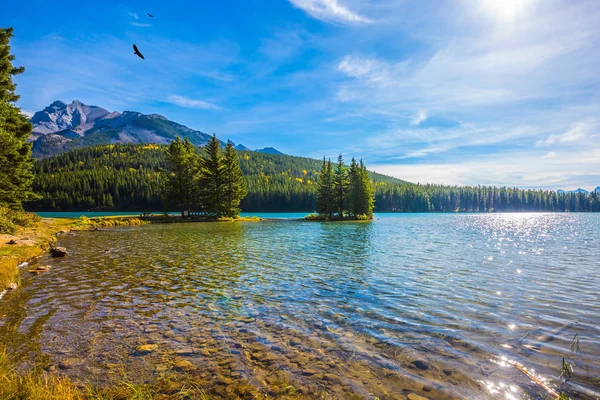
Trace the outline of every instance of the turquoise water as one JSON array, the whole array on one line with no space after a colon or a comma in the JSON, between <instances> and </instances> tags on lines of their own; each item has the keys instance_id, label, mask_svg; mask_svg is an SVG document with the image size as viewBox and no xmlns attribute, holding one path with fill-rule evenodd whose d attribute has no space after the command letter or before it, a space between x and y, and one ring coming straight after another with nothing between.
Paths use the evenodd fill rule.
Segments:
<instances>
[{"instance_id":1,"label":"turquoise water","mask_svg":"<svg viewBox=\"0 0 600 400\"><path fill-rule=\"evenodd\" d=\"M114 364L124 367L131 375L147 381L182 359L189 361L208 382L207 391L219 396L227 379L246 380L263 394L291 386L313 398L324 392L329 398L404 399L413 393L431 399L475 398L480 399L541 399L548 394L514 366L515 361L556 387L563 357L574 365L572 381L563 387L572 398L598 399L600 382L600 214L381 214L372 222L323 223L291 221L220 224L174 224L119 228L59 236L59 243L71 251L65 259L40 258L35 264L51 264L51 271L37 276L23 275L23 286L0 301L0 339L27 364L58 365L66 359L78 359L80 367L61 371L76 380L106 382L115 376ZM145 355L131 350L142 344L157 344L157 349ZM580 352L571 352L571 340L578 334Z\"/></svg>"}]
</instances>

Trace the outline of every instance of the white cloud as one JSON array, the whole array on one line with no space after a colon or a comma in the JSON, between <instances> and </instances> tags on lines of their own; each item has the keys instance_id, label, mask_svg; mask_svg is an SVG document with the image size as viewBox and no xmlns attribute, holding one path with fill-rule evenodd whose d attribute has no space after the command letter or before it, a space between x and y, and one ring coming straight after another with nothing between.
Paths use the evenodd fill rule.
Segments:
<instances>
[{"instance_id":1,"label":"white cloud","mask_svg":"<svg viewBox=\"0 0 600 400\"><path fill-rule=\"evenodd\" d=\"M131 12L127 13L133 18L136 20L140 19L139 18L139 16L135 13Z\"/></svg>"},{"instance_id":2,"label":"white cloud","mask_svg":"<svg viewBox=\"0 0 600 400\"><path fill-rule=\"evenodd\" d=\"M313 17L328 22L362 23L367 24L373 22L373 21L352 11L348 8L337 1L339 0L289 0L291 4L300 9L301 9Z\"/></svg>"},{"instance_id":3,"label":"white cloud","mask_svg":"<svg viewBox=\"0 0 600 400\"><path fill-rule=\"evenodd\" d=\"M573 185L573 177L577 177L577 185L592 188L598 186L600 179L600 149L583 152L572 152L540 162L539 155L523 152L519 152L480 156L476 157L471 161L466 161L451 163L428 163L404 165L391 164L377 165L369 165L377 172L397 177L415 183L440 183L454 185L483 185L533 187L542 187L552 189L556 189Z\"/></svg>"},{"instance_id":4,"label":"white cloud","mask_svg":"<svg viewBox=\"0 0 600 400\"><path fill-rule=\"evenodd\" d=\"M152 26L152 24L146 23L139 23L131 20L130 25L137 27L148 27Z\"/></svg>"},{"instance_id":5,"label":"white cloud","mask_svg":"<svg viewBox=\"0 0 600 400\"><path fill-rule=\"evenodd\" d=\"M556 157L556 153L554 152L549 152L547 153L541 158L545 159L552 158Z\"/></svg>"},{"instance_id":6,"label":"white cloud","mask_svg":"<svg viewBox=\"0 0 600 400\"><path fill-rule=\"evenodd\" d=\"M168 98L169 102L178 105L182 107L197 109L219 109L219 107L215 105L208 102L202 100L192 99L182 96L174 95L170 95Z\"/></svg>"},{"instance_id":7,"label":"white cloud","mask_svg":"<svg viewBox=\"0 0 600 400\"><path fill-rule=\"evenodd\" d=\"M595 121L587 121L574 124L568 131L562 134L553 134L547 137L547 139L538 141L537 145L573 144L576 143L580 143L592 138L600 135L600 125Z\"/></svg>"},{"instance_id":8,"label":"white cloud","mask_svg":"<svg viewBox=\"0 0 600 400\"><path fill-rule=\"evenodd\" d=\"M32 118L35 113L35 111L27 109L21 109L20 112L28 118Z\"/></svg>"},{"instance_id":9,"label":"white cloud","mask_svg":"<svg viewBox=\"0 0 600 400\"><path fill-rule=\"evenodd\" d=\"M411 118L411 125L417 126L419 125L426 120L427 120L428 116L427 112L424 110L420 110L418 113Z\"/></svg>"}]
</instances>

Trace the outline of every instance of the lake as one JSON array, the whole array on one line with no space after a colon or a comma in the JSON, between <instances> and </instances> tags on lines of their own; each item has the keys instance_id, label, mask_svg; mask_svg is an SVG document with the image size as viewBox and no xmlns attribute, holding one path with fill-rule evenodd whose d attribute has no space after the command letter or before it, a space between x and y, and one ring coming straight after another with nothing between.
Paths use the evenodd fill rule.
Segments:
<instances>
[{"instance_id":1,"label":"lake","mask_svg":"<svg viewBox=\"0 0 600 400\"><path fill-rule=\"evenodd\" d=\"M600 214L381 214L372 222L323 223L277 220L254 223L200 223L153 225L59 235L59 243L71 252L63 259L40 258L33 263L53 266L49 272L36 276L23 275L23 286L0 301L0 340L27 365L60 366L59 371L83 382L108 383L126 373L128 378L146 381L171 368L196 371L209 381L209 390L219 395L231 383L245 378L261 393L270 393L271 388L291 387L307 395L324 393L330 398L403 399L417 395L432 399L473 398L542 398L547 393L511 364L514 360L551 385L557 383L563 357L574 365L572 380L564 386L572 398L598 398L600 385ZM575 334L579 342L579 353L570 351Z\"/></svg>"}]
</instances>

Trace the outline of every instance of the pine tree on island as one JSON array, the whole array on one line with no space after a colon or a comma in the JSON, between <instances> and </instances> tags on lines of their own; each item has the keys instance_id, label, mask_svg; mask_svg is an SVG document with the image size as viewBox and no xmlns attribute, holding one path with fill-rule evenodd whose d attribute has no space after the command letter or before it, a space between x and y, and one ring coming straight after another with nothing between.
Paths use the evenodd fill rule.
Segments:
<instances>
[{"instance_id":1,"label":"pine tree on island","mask_svg":"<svg viewBox=\"0 0 600 400\"><path fill-rule=\"evenodd\" d=\"M230 217L234 217L238 216L240 212L239 205L242 199L246 196L247 192L246 185L240 165L239 158L235 150L232 142L228 141L225 151L224 158L224 171L225 193L225 204L226 216Z\"/></svg>"},{"instance_id":2,"label":"pine tree on island","mask_svg":"<svg viewBox=\"0 0 600 400\"><path fill-rule=\"evenodd\" d=\"M318 212L320 215L324 215L328 217L332 217L335 211L334 198L333 176L332 165L330 160L326 162L325 158L323 158L323 162L318 184L316 203Z\"/></svg>"},{"instance_id":3,"label":"pine tree on island","mask_svg":"<svg viewBox=\"0 0 600 400\"><path fill-rule=\"evenodd\" d=\"M206 146L203 167L201 171L200 178L202 197L204 202L203 207L208 214L213 215L218 218L225 214L225 187L226 183L224 178L224 160L221 151L221 144L214 134Z\"/></svg>"},{"instance_id":4,"label":"pine tree on island","mask_svg":"<svg viewBox=\"0 0 600 400\"><path fill-rule=\"evenodd\" d=\"M334 174L334 201L337 213L339 217L344 217L344 212L347 208L348 196L348 188L349 184L348 179L348 174L343 161L341 153L338 157L338 160Z\"/></svg>"},{"instance_id":5,"label":"pine tree on island","mask_svg":"<svg viewBox=\"0 0 600 400\"><path fill-rule=\"evenodd\" d=\"M349 168L345 168L342 156L340 155L334 171L330 159L326 162L324 157L318 183L316 204L318 216L311 215L306 219L323 220L340 220L345 219L364 220L373 219L374 199L374 190L366 166L362 160L358 164L353 157Z\"/></svg>"},{"instance_id":6,"label":"pine tree on island","mask_svg":"<svg viewBox=\"0 0 600 400\"><path fill-rule=\"evenodd\" d=\"M238 217L240 212L239 204L247 193L245 180L241 170L239 157L230 141L223 152L221 148L221 143L214 134L204 149L203 154L199 155L194 147L187 138L182 141L179 137L170 143L167 155L167 165L169 173L165 192L167 202L182 211L182 217L191 215L192 211L200 212L209 217L219 218L224 216L234 218Z\"/></svg>"},{"instance_id":7,"label":"pine tree on island","mask_svg":"<svg viewBox=\"0 0 600 400\"><path fill-rule=\"evenodd\" d=\"M183 218L186 214L189 216L193 207L198 204L199 197L198 184L198 176L200 168L200 159L196 154L194 147L186 137L182 142L178 136L176 139L170 143L167 153L167 167L169 171L166 184L166 193L172 205L181 211Z\"/></svg>"}]
</instances>

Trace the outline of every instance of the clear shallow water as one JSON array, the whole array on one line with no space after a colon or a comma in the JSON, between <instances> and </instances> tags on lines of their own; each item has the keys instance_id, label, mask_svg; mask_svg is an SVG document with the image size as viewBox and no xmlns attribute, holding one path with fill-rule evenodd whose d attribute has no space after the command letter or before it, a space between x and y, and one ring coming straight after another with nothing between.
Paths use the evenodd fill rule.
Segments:
<instances>
[{"instance_id":1,"label":"clear shallow water","mask_svg":"<svg viewBox=\"0 0 600 400\"><path fill-rule=\"evenodd\" d=\"M52 365L75 363L77 367L60 370L76 379L108 382L124 367L130 378L147 379L185 359L216 387L245 377L261 391L286 382L308 394L325 392L332 398L361 398L402 399L412 392L430 398L540 398L545 393L514 367L501 365L501 356L518 362L556 383L563 356L575 364L573 380L566 387L573 398L597 398L600 385L600 215L583 214L496 214L492 215L406 214L383 214L371 223L314 223L291 221L269 221L258 223L203 223L142 226L60 236L59 243L71 251L65 259L40 258L36 264L52 264L51 271L38 276L24 276L24 286L0 301L0 339L27 364ZM576 333L580 339L580 354L570 354L571 340ZM145 343L158 345L149 354L134 350Z\"/></svg>"}]
</instances>

